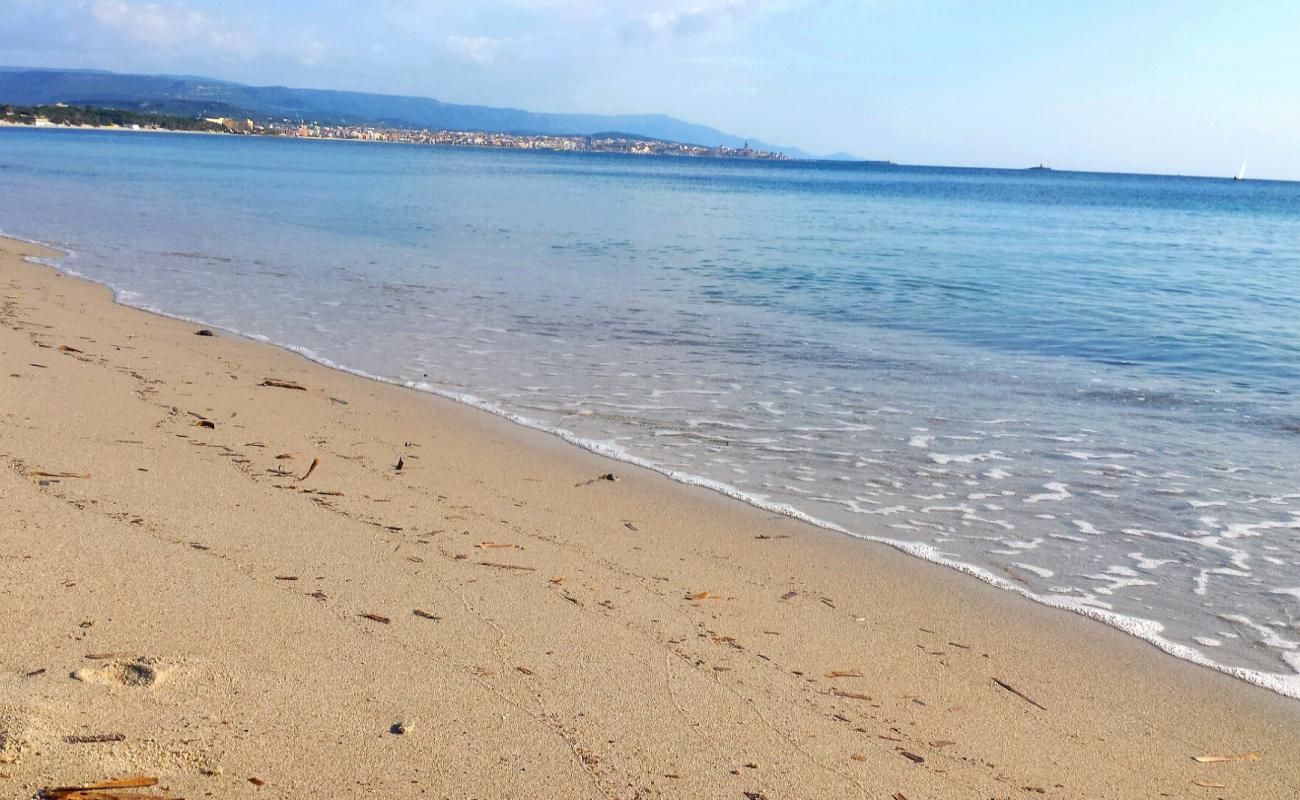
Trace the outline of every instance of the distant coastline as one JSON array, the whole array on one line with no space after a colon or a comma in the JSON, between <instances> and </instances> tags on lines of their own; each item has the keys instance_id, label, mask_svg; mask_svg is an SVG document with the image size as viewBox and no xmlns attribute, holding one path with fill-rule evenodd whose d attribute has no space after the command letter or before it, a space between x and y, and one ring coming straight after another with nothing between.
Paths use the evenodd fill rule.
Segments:
<instances>
[{"instance_id":1,"label":"distant coastline","mask_svg":"<svg viewBox=\"0 0 1300 800\"><path fill-rule=\"evenodd\" d=\"M35 106L0 105L0 126L17 127L200 133L314 139L386 142L390 143L553 151L783 161L791 158L780 152L742 147L706 146L615 132L584 135L575 134L563 135L392 127L373 125L326 125L309 121L260 123L249 118L223 117L196 118L131 111L102 107L56 104Z\"/></svg>"}]
</instances>

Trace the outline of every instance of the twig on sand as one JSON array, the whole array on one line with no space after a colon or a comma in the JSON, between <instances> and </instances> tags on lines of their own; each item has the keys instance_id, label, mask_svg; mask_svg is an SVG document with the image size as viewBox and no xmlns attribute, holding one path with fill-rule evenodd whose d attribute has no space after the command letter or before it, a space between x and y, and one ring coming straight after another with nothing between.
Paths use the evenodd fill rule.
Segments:
<instances>
[{"instance_id":1,"label":"twig on sand","mask_svg":"<svg viewBox=\"0 0 1300 800\"><path fill-rule=\"evenodd\" d=\"M482 561L478 562L478 565L508 570L527 571L536 571L535 567L508 564L495 562Z\"/></svg>"},{"instance_id":2,"label":"twig on sand","mask_svg":"<svg viewBox=\"0 0 1300 800\"><path fill-rule=\"evenodd\" d=\"M1045 706L1026 694L1007 683L995 677L991 679L999 686L1005 690L1015 695L1034 706L1043 710L1047 710Z\"/></svg>"},{"instance_id":3,"label":"twig on sand","mask_svg":"<svg viewBox=\"0 0 1300 800\"><path fill-rule=\"evenodd\" d=\"M126 789L151 787L157 785L159 779L149 776L136 776L120 779L82 784L78 786L51 787L42 789L37 796L45 800L85 800L89 798L101 798L126 797L112 793L104 793L97 790ZM140 795L136 797L145 797Z\"/></svg>"},{"instance_id":4,"label":"twig on sand","mask_svg":"<svg viewBox=\"0 0 1300 800\"><path fill-rule=\"evenodd\" d=\"M270 378L266 378L258 385L261 386L306 391L306 387L294 382Z\"/></svg>"},{"instance_id":5,"label":"twig on sand","mask_svg":"<svg viewBox=\"0 0 1300 800\"><path fill-rule=\"evenodd\" d=\"M87 473L59 472L51 472L40 470L28 470L27 474L29 477L62 478L88 479L92 476Z\"/></svg>"}]
</instances>

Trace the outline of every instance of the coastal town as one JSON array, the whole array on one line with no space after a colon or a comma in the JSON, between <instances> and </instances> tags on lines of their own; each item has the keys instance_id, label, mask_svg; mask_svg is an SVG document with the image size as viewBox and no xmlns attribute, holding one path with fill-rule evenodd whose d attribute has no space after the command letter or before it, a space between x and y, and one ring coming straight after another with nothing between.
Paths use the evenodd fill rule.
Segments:
<instances>
[{"instance_id":1,"label":"coastal town","mask_svg":"<svg viewBox=\"0 0 1300 800\"><path fill-rule=\"evenodd\" d=\"M58 104L53 106L22 107L0 106L0 124L57 127L169 131L189 131L311 139L344 140L444 146L686 157L769 160L789 160L788 156L780 152L752 149L746 142L742 147L708 146L650 138L615 132L586 135L565 135L459 130L437 130L366 125L333 125L299 121L260 122L249 118L221 117L193 118Z\"/></svg>"},{"instance_id":2,"label":"coastal town","mask_svg":"<svg viewBox=\"0 0 1300 800\"><path fill-rule=\"evenodd\" d=\"M253 131L257 133L308 138L361 140L449 146L581 152L623 153L644 155L781 160L789 158L782 153L752 149L747 145L738 148L723 146L712 147L615 133L588 135L559 135L391 128L364 126L315 126L301 125L291 128L271 125Z\"/></svg>"}]
</instances>

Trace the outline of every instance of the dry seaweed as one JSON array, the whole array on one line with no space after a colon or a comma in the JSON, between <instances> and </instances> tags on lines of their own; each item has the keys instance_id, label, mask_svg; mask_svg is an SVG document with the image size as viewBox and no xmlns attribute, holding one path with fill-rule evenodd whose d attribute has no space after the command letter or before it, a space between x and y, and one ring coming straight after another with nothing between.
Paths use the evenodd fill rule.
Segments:
<instances>
[{"instance_id":1,"label":"dry seaweed","mask_svg":"<svg viewBox=\"0 0 1300 800\"><path fill-rule=\"evenodd\" d=\"M1198 763L1217 763L1247 761L1256 761L1260 759L1260 754L1256 752L1247 752L1243 753L1226 755L1209 755L1193 756L1192 760Z\"/></svg>"},{"instance_id":2,"label":"dry seaweed","mask_svg":"<svg viewBox=\"0 0 1300 800\"><path fill-rule=\"evenodd\" d=\"M84 744L97 743L118 742L126 740L126 735L122 733L110 733L108 734L72 735L64 736L62 741L72 744Z\"/></svg>"},{"instance_id":3,"label":"dry seaweed","mask_svg":"<svg viewBox=\"0 0 1300 800\"><path fill-rule=\"evenodd\" d=\"M304 481L311 476L314 471L319 464L319 458L313 458L313 459L306 472L302 477L297 479L298 482Z\"/></svg>"},{"instance_id":4,"label":"dry seaweed","mask_svg":"<svg viewBox=\"0 0 1300 800\"><path fill-rule=\"evenodd\" d=\"M290 381L269 378L265 378L259 385L260 386L306 391L306 387Z\"/></svg>"}]
</instances>

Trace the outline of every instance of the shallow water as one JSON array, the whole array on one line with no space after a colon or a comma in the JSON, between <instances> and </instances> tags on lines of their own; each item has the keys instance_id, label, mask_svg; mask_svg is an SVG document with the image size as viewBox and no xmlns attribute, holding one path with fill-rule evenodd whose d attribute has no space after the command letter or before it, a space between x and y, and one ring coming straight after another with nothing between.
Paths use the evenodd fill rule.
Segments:
<instances>
[{"instance_id":1,"label":"shallow water","mask_svg":"<svg viewBox=\"0 0 1300 800\"><path fill-rule=\"evenodd\" d=\"M1116 624L1182 657L1214 664L1294 697L1300 692L1300 184L1093 174L664 159L174 135L0 129L0 230L65 248L64 267L114 287L122 301L258 336L355 371L472 400L610 453L976 573L988 581Z\"/></svg>"}]
</instances>

